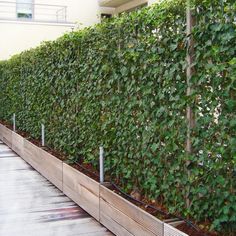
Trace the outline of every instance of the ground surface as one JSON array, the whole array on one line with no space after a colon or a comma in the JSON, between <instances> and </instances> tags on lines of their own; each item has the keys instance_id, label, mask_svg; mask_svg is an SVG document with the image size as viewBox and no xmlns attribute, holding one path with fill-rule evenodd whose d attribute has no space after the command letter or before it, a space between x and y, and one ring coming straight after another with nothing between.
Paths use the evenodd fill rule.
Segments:
<instances>
[{"instance_id":1,"label":"ground surface","mask_svg":"<svg viewBox=\"0 0 236 236\"><path fill-rule=\"evenodd\" d=\"M107 229L102 226L95 220L74 203L59 190L38 173L16 154L4 144L0 140L0 235L5 236L74 236L78 235L91 236L105 236L112 235Z\"/></svg>"}]
</instances>

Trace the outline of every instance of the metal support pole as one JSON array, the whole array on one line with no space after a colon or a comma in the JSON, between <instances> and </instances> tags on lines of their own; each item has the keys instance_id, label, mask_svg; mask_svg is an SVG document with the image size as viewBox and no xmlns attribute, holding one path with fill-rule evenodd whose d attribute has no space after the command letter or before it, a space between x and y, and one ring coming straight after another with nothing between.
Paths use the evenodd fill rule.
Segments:
<instances>
[{"instance_id":1,"label":"metal support pole","mask_svg":"<svg viewBox=\"0 0 236 236\"><path fill-rule=\"evenodd\" d=\"M16 116L14 112L13 117L13 131L16 132Z\"/></svg>"},{"instance_id":2,"label":"metal support pole","mask_svg":"<svg viewBox=\"0 0 236 236\"><path fill-rule=\"evenodd\" d=\"M104 150L102 146L99 148L100 152L99 160L100 166L100 183L103 183L104 181Z\"/></svg>"},{"instance_id":3,"label":"metal support pole","mask_svg":"<svg viewBox=\"0 0 236 236\"><path fill-rule=\"evenodd\" d=\"M43 123L41 126L41 142L42 146L45 146L45 127Z\"/></svg>"}]
</instances>

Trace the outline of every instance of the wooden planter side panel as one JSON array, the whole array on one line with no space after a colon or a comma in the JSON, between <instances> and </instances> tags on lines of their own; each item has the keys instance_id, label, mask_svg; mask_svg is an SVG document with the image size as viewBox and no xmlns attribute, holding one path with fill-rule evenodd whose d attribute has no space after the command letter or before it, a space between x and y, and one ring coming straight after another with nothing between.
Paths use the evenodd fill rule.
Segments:
<instances>
[{"instance_id":1,"label":"wooden planter side panel","mask_svg":"<svg viewBox=\"0 0 236 236\"><path fill-rule=\"evenodd\" d=\"M0 126L0 139L2 142L3 138L3 129L4 127L1 123Z\"/></svg>"},{"instance_id":2,"label":"wooden planter side panel","mask_svg":"<svg viewBox=\"0 0 236 236\"><path fill-rule=\"evenodd\" d=\"M164 226L164 236L188 236L188 235L171 226L170 225L165 223Z\"/></svg>"},{"instance_id":3,"label":"wooden planter side panel","mask_svg":"<svg viewBox=\"0 0 236 236\"><path fill-rule=\"evenodd\" d=\"M104 187L105 186L100 186L100 209L101 213L100 217L105 226L107 226L104 217L109 218L113 218L113 220L123 227L129 232L134 235L150 235L163 236L164 226L163 222L157 219L131 203L110 190Z\"/></svg>"},{"instance_id":4,"label":"wooden planter side panel","mask_svg":"<svg viewBox=\"0 0 236 236\"><path fill-rule=\"evenodd\" d=\"M99 221L99 183L98 183L89 177L83 174L72 167L64 163L63 164L63 192L81 207L91 215L97 220Z\"/></svg>"},{"instance_id":5,"label":"wooden planter side panel","mask_svg":"<svg viewBox=\"0 0 236 236\"><path fill-rule=\"evenodd\" d=\"M109 216L106 211L105 213L102 208L100 211L100 223L103 225L113 233L118 236L135 236L132 234L123 227L113 219L113 216ZM100 202L101 204L101 201ZM100 206L101 208L101 205Z\"/></svg>"},{"instance_id":6,"label":"wooden planter side panel","mask_svg":"<svg viewBox=\"0 0 236 236\"><path fill-rule=\"evenodd\" d=\"M9 147L12 148L12 131L3 125L0 125L1 126L0 130L1 134L1 138L4 143Z\"/></svg>"},{"instance_id":7,"label":"wooden planter side panel","mask_svg":"<svg viewBox=\"0 0 236 236\"><path fill-rule=\"evenodd\" d=\"M52 183L59 189L62 191L63 189L63 182L62 184L63 175L62 170L63 166L62 161L58 159L49 153L44 150L39 148L40 156L40 173L47 179Z\"/></svg>"},{"instance_id":8,"label":"wooden planter side panel","mask_svg":"<svg viewBox=\"0 0 236 236\"><path fill-rule=\"evenodd\" d=\"M24 153L24 138L18 134L14 132L12 132L12 150L15 152L20 156L22 156Z\"/></svg>"},{"instance_id":9,"label":"wooden planter side panel","mask_svg":"<svg viewBox=\"0 0 236 236\"><path fill-rule=\"evenodd\" d=\"M40 173L41 173L41 167L42 159L40 153L39 147L38 147L29 141L25 139L24 140L24 152L22 158L28 163L36 170Z\"/></svg>"},{"instance_id":10,"label":"wooden planter side panel","mask_svg":"<svg viewBox=\"0 0 236 236\"><path fill-rule=\"evenodd\" d=\"M106 202L102 199L100 199L100 222L109 228L110 227L109 222L113 219L113 223L112 228L115 228L116 232L115 233L122 236L124 234L119 234L121 228L129 233L126 235L146 236L154 236L156 235L126 215L110 204ZM108 220L108 225L107 223Z\"/></svg>"},{"instance_id":11,"label":"wooden planter side panel","mask_svg":"<svg viewBox=\"0 0 236 236\"><path fill-rule=\"evenodd\" d=\"M41 174L52 183L61 190L62 190L62 161L61 161L55 157L45 151L39 147L38 147L27 140L25 138L24 143L24 152L22 158Z\"/></svg>"}]
</instances>

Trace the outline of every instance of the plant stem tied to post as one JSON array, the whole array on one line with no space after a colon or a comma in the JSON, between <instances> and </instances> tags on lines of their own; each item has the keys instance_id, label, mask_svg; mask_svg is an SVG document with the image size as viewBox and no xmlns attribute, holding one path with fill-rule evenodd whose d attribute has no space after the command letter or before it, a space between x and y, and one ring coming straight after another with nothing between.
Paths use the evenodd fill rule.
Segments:
<instances>
[{"instance_id":1,"label":"plant stem tied to post","mask_svg":"<svg viewBox=\"0 0 236 236\"><path fill-rule=\"evenodd\" d=\"M187 0L187 8L186 12L187 30L186 28L187 38L188 47L187 52L187 69L186 73L187 81L187 96L191 96L193 88L192 86L191 79L195 72L194 69L193 65L194 57L194 43L192 33L192 29L194 26L194 19L192 14L191 5L191 0ZM186 150L188 157L188 159L186 163L187 174L189 180L191 174L189 168L191 162L189 159L193 152L192 147L192 142L191 137L192 129L193 129L195 125L195 121L192 106L188 104L186 111L187 123L187 135L186 146ZM186 205L188 209L190 206L190 201L189 197L190 189L190 185L187 190L186 199Z\"/></svg>"}]
</instances>

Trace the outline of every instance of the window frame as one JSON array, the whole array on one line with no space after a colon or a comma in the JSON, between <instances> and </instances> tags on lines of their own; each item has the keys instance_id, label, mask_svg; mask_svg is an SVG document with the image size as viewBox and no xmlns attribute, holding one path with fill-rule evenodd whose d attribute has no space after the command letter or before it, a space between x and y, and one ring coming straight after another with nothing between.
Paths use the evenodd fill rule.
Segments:
<instances>
[{"instance_id":1,"label":"window frame","mask_svg":"<svg viewBox=\"0 0 236 236\"><path fill-rule=\"evenodd\" d=\"M31 4L31 12L29 13L20 12L18 9L18 4L25 4L23 3L25 2L21 3L21 0L16 0L16 19L19 20L34 20L34 6L35 0L29 0L32 2L28 4ZM19 14L23 15L20 18ZM27 15L29 16L31 17L27 17Z\"/></svg>"}]
</instances>

